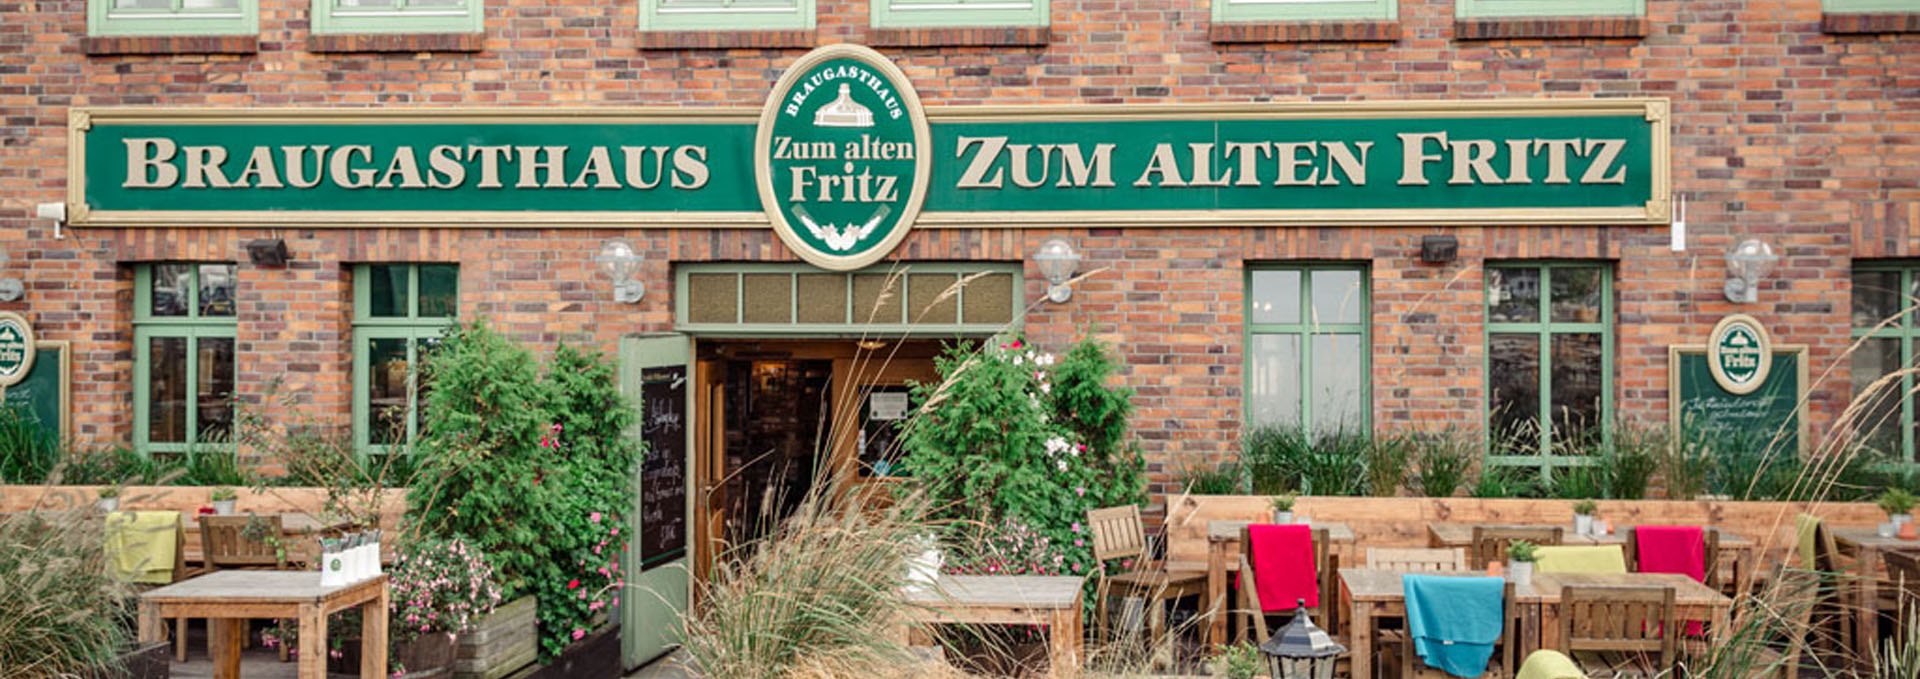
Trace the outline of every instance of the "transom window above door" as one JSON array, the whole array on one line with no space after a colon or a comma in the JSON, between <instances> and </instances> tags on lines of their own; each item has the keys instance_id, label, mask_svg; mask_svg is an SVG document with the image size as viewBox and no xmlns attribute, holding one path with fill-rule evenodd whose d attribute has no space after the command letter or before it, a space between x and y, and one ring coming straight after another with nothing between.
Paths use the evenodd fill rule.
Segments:
<instances>
[{"instance_id":1,"label":"transom window above door","mask_svg":"<svg viewBox=\"0 0 1920 679\"><path fill-rule=\"evenodd\" d=\"M674 298L678 329L683 331L734 334L800 334L816 336L855 336L869 334L991 334L1017 325L1023 311L1021 265L1016 263L911 263L880 266L853 272L830 272L802 264L685 264L677 268Z\"/></svg>"}]
</instances>

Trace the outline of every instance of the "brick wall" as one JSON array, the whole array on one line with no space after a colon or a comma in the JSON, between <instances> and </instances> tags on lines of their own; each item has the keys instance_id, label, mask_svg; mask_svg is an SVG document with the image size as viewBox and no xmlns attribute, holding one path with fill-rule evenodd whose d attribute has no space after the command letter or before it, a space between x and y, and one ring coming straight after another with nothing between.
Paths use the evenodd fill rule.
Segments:
<instances>
[{"instance_id":1,"label":"brick wall","mask_svg":"<svg viewBox=\"0 0 1920 679\"><path fill-rule=\"evenodd\" d=\"M1478 423L1483 403L1482 263L1491 258L1602 258L1617 260L1616 411L1645 420L1665 417L1667 345L1698 340L1732 306L1722 299L1723 251L1743 237L1767 238L1787 256L1749 311L1771 325L1779 342L1811 344L1817 426L1847 401L1848 269L1852 258L1920 256L1920 34L1823 34L1819 0L1649 0L1645 37L1458 40L1451 1L1403 0L1394 42L1212 42L1205 0L1056 0L1044 45L950 46L967 35L874 35L864 0L820 0L818 31L763 42L689 39L684 45L784 45L780 48L642 49L634 2L618 0L488 0L485 36L420 42L312 40L304 0L263 0L258 43L198 47L227 54L86 54L193 49L192 43L111 45L84 40L84 0L0 1L0 247L13 256L0 271L27 280L26 301L0 307L28 313L45 337L73 341L76 436L89 445L131 441L131 279L126 264L159 259L239 259L242 394L259 401L276 382L322 421L347 422L351 295L348 262L460 261L463 316L487 316L526 342L582 341L609 348L619 334L671 328L671 261L792 259L767 230L70 230L57 238L48 222L28 219L35 203L61 200L66 179L68 106L492 106L615 105L758 106L781 69L810 45L845 41L926 44L888 48L929 105L1661 96L1673 98L1674 187L1689 199L1690 250L1670 253L1664 228L1112 229L1078 223L1037 230L918 231L901 246L902 258L1019 260L1047 235L1072 235L1103 273L1080 285L1071 304L1039 306L1027 325L1042 343L1063 341L1086 323L1101 325L1126 358L1129 383L1140 391L1136 429L1157 470L1230 454L1241 409L1241 261L1296 258L1364 260L1373 266L1375 419L1384 428ZM618 234L647 249L648 299L636 307L615 304L588 262L595 243ZM247 266L241 243L270 233L288 239L295 264L281 271ZM1462 257L1446 267L1417 263L1420 235L1455 234ZM1386 27L1361 31L1269 31L1277 39L1368 39ZM354 52L341 49L448 49L443 52ZM1044 287L1029 269L1028 297Z\"/></svg>"}]
</instances>

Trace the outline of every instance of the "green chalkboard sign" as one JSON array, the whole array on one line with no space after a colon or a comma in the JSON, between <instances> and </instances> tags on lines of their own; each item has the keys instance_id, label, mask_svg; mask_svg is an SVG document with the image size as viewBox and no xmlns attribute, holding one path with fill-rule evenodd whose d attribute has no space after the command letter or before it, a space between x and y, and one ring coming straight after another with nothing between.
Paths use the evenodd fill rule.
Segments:
<instances>
[{"instance_id":1,"label":"green chalkboard sign","mask_svg":"<svg viewBox=\"0 0 1920 679\"><path fill-rule=\"evenodd\" d=\"M37 342L33 365L21 381L0 391L0 406L22 409L39 422L46 435L62 440L69 437L69 361L67 342Z\"/></svg>"},{"instance_id":2,"label":"green chalkboard sign","mask_svg":"<svg viewBox=\"0 0 1920 679\"><path fill-rule=\"evenodd\" d=\"M1670 348L1670 372L1669 395L1671 424L1677 432L1684 425L1695 436L1719 433L1764 437L1769 441L1779 435L1784 450L1800 451L1806 443L1808 423L1804 396L1808 379L1804 346L1774 345L1764 384L1746 394L1736 394L1725 389L1715 380L1705 346L1678 346Z\"/></svg>"}]
</instances>

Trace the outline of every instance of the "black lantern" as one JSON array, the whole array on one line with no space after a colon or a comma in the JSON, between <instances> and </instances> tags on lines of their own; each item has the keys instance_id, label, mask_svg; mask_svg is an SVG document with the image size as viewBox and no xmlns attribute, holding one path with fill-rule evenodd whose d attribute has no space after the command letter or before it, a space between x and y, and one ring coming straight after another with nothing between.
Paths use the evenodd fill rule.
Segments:
<instances>
[{"instance_id":1,"label":"black lantern","mask_svg":"<svg viewBox=\"0 0 1920 679\"><path fill-rule=\"evenodd\" d=\"M1271 679L1333 679L1338 657L1348 650L1311 622L1303 600L1298 600L1295 617L1290 623L1260 646L1259 649L1266 657Z\"/></svg>"}]
</instances>

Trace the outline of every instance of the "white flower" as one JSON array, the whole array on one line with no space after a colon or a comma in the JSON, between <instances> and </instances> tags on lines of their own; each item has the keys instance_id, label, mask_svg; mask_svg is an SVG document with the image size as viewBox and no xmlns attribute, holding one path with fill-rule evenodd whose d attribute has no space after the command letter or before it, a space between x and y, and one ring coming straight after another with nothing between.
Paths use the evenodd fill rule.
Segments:
<instances>
[{"instance_id":1,"label":"white flower","mask_svg":"<svg viewBox=\"0 0 1920 679\"><path fill-rule=\"evenodd\" d=\"M1045 366L1051 366L1055 361L1055 357L1049 353L1041 354L1035 358L1036 365Z\"/></svg>"},{"instance_id":2,"label":"white flower","mask_svg":"<svg viewBox=\"0 0 1920 679\"><path fill-rule=\"evenodd\" d=\"M1064 472L1068 470L1068 465L1065 460L1061 460L1057 462L1058 471Z\"/></svg>"},{"instance_id":3,"label":"white flower","mask_svg":"<svg viewBox=\"0 0 1920 679\"><path fill-rule=\"evenodd\" d=\"M1039 386L1040 391L1046 394L1050 394L1051 386L1049 383L1042 382Z\"/></svg>"},{"instance_id":4,"label":"white flower","mask_svg":"<svg viewBox=\"0 0 1920 679\"><path fill-rule=\"evenodd\" d=\"M1017 366L1023 364L1025 359L1024 355L1015 355L1013 359L1012 358L1012 363Z\"/></svg>"}]
</instances>

